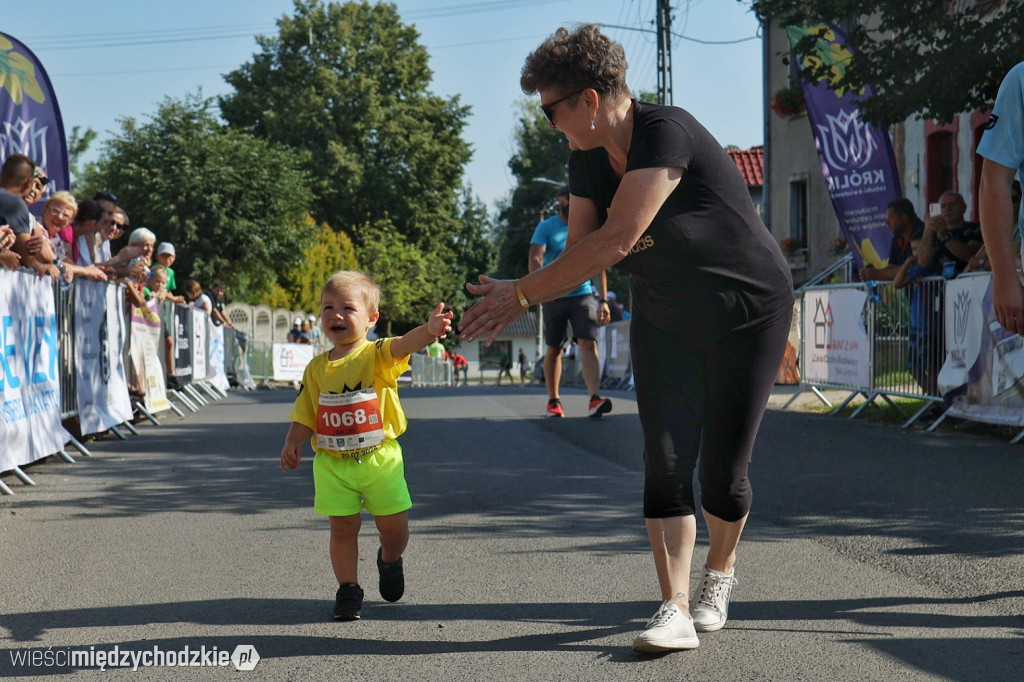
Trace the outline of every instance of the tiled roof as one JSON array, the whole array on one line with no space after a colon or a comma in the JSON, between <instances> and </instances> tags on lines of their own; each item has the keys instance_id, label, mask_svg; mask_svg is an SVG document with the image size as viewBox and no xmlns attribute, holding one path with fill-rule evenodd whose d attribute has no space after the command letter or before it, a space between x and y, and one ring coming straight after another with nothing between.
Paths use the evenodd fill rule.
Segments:
<instances>
[{"instance_id":1,"label":"tiled roof","mask_svg":"<svg viewBox=\"0 0 1024 682\"><path fill-rule=\"evenodd\" d=\"M764 159L764 150L763 146L757 146L747 150L733 150L727 151L738 167L748 187L759 187L763 186Z\"/></svg>"},{"instance_id":2,"label":"tiled roof","mask_svg":"<svg viewBox=\"0 0 1024 682\"><path fill-rule=\"evenodd\" d=\"M536 335L537 331L537 314L535 308L528 311L522 316L508 325L503 332L503 334L512 335Z\"/></svg>"}]
</instances>

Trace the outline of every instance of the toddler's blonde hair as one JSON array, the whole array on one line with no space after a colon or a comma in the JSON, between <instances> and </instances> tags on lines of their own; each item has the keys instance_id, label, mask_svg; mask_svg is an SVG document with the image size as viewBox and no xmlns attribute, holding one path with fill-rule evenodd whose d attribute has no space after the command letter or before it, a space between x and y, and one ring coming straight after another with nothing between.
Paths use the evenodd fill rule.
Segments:
<instances>
[{"instance_id":1,"label":"toddler's blonde hair","mask_svg":"<svg viewBox=\"0 0 1024 682\"><path fill-rule=\"evenodd\" d=\"M369 275L360 271L343 270L335 273L327 280L322 289L322 294L329 291L333 293L357 292L361 293L370 313L377 312L381 298L381 292L379 287Z\"/></svg>"}]
</instances>

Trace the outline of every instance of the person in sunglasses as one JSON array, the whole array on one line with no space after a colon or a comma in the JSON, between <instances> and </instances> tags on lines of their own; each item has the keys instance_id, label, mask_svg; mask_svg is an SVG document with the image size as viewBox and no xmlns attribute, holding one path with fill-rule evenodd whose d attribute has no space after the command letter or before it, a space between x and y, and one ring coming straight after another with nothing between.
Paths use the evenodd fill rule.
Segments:
<instances>
[{"instance_id":1,"label":"person in sunglasses","mask_svg":"<svg viewBox=\"0 0 1024 682\"><path fill-rule=\"evenodd\" d=\"M572 29L560 28L527 57L519 80L525 94L538 94L550 127L564 134L572 151L568 166L571 203L566 249L556 260L516 281L483 277L466 289L482 297L462 318L459 331L465 340L480 338L488 343L532 304L554 300L581 282L613 266L630 274L633 305L629 339L639 417L642 425L645 474L643 511L660 590L660 607L633 642L634 651L655 652L698 647L697 632L712 632L725 626L735 575L737 548L753 500L747 473L757 431L785 351L793 304L793 285L789 268L776 240L761 221L737 166L710 133L684 109L633 100L627 87L625 50L591 24ZM692 600L687 597L698 525L692 474L699 467L702 510L710 541L704 571Z\"/></svg>"}]
</instances>

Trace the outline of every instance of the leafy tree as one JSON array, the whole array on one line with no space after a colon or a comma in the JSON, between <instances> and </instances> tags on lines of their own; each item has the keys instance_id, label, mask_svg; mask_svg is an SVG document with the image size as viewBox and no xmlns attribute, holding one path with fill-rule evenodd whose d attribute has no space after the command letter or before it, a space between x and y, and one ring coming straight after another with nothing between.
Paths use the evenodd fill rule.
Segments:
<instances>
[{"instance_id":1,"label":"leafy tree","mask_svg":"<svg viewBox=\"0 0 1024 682\"><path fill-rule=\"evenodd\" d=\"M345 232L335 232L329 225L313 225L312 219L308 218L308 224L316 230L312 240L303 253L301 261L298 266L282 274L282 283L275 286L271 295L264 298L263 302L275 307L296 308L309 311L319 311L321 290L326 279L336 271L344 269L360 269L353 242Z\"/></svg>"},{"instance_id":2,"label":"leafy tree","mask_svg":"<svg viewBox=\"0 0 1024 682\"><path fill-rule=\"evenodd\" d=\"M149 122L140 124L131 118L121 119L121 132L106 144L97 170L86 178L85 196L100 187L114 189L134 226L148 226L160 240L174 242L178 255L175 267L179 280L191 277L206 285L223 279L237 299L255 301L285 274L298 266L315 229L305 215L312 198L307 177L299 167L294 154L274 144L221 125L209 111L210 101L196 95L181 100L165 99Z\"/></svg>"},{"instance_id":3,"label":"leafy tree","mask_svg":"<svg viewBox=\"0 0 1024 682\"><path fill-rule=\"evenodd\" d=\"M80 126L73 126L67 144L68 148L69 170L73 183L88 172L88 168L80 168L79 164L81 157L88 149L98 134L93 129L87 128L83 133ZM91 172L96 172L94 168ZM95 164L89 164L94 167Z\"/></svg>"},{"instance_id":4,"label":"leafy tree","mask_svg":"<svg viewBox=\"0 0 1024 682\"><path fill-rule=\"evenodd\" d=\"M278 19L278 36L257 38L262 51L226 77L236 91L220 100L223 116L232 126L305 152L316 196L311 211L316 220L349 232L358 248L369 242L375 225L391 225L412 244L429 248L432 241L447 232L459 214L458 195L464 165L470 158L470 146L460 138L469 111L456 98L446 100L428 93L431 76L426 48L417 43L417 30L401 23L395 5L348 2L341 4L316 0L295 0L295 14Z\"/></svg>"},{"instance_id":5,"label":"leafy tree","mask_svg":"<svg viewBox=\"0 0 1024 682\"><path fill-rule=\"evenodd\" d=\"M381 317L376 329L383 335L400 334L423 323L431 310L441 301L448 301L452 287L457 286L453 279L450 265L436 252L426 252L412 245L392 226L385 223L377 223L362 233L371 235L361 251L364 262L373 264L367 271L382 289Z\"/></svg>"},{"instance_id":6,"label":"leafy tree","mask_svg":"<svg viewBox=\"0 0 1024 682\"><path fill-rule=\"evenodd\" d=\"M565 136L552 130L535 101L521 100L515 137L518 148L508 165L518 181L509 198L500 204L496 231L499 241L497 276L505 278L517 278L526 274L530 240L538 222L557 213L557 204L554 198L558 189L557 183L567 182L567 164L570 153ZM609 289L622 293L628 291L628 276L612 269L608 271Z\"/></svg>"},{"instance_id":7,"label":"leafy tree","mask_svg":"<svg viewBox=\"0 0 1024 682\"><path fill-rule=\"evenodd\" d=\"M865 118L879 124L893 124L913 116L947 121L959 113L989 107L1006 72L1024 58L1024 0L977 2L973 0L857 0L754 0L751 4L759 16L776 18L783 27L813 27L828 22L847 32L844 49L857 57L842 64L821 49L824 28L805 32L794 48L795 54L811 56L799 65L800 76L814 82L828 78L836 89L861 92L866 84L874 87L875 95L866 99L860 108ZM789 49L780 52L787 64Z\"/></svg>"},{"instance_id":8,"label":"leafy tree","mask_svg":"<svg viewBox=\"0 0 1024 682\"><path fill-rule=\"evenodd\" d=\"M559 184L568 182L566 167L570 152L566 138L550 129L547 120L535 102L525 99L519 102L520 113L515 132L517 150L508 163L517 183L508 199L499 204L496 232L500 238L497 271L498 277L513 278L526 275L530 239L538 222L554 214L558 208L554 200Z\"/></svg>"}]
</instances>

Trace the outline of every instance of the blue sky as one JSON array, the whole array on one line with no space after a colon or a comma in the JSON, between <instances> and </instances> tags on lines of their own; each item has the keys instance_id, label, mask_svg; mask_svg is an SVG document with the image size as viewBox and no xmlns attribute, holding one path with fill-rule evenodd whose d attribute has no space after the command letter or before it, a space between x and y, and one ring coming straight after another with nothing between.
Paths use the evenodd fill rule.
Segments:
<instances>
[{"instance_id":1,"label":"blue sky","mask_svg":"<svg viewBox=\"0 0 1024 682\"><path fill-rule=\"evenodd\" d=\"M97 130L99 144L120 129L119 117L147 118L165 96L178 98L201 90L206 97L228 92L222 76L251 58L257 48L253 35L276 33L275 19L293 12L292 0L176 0L172 3L131 0L56 0L49 3L6 3L0 17L0 30L24 42L38 56L50 76L68 133L74 125ZM395 4L404 21L415 26L431 56L434 94L459 97L472 111L465 134L475 151L466 178L489 209L510 191L513 182L506 163L514 151L514 128L518 103L524 98L517 84L524 57L558 26L582 22L605 24L603 30L624 45L630 66L628 82L632 91L656 90L656 42L653 30L656 0L398 0ZM736 41L759 35L757 23L747 4L731 0L673 0L672 80L674 103L691 111L723 143L745 148L763 143L761 40L719 45L694 41Z\"/></svg>"}]
</instances>

